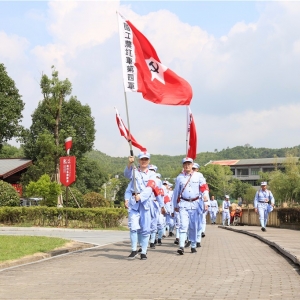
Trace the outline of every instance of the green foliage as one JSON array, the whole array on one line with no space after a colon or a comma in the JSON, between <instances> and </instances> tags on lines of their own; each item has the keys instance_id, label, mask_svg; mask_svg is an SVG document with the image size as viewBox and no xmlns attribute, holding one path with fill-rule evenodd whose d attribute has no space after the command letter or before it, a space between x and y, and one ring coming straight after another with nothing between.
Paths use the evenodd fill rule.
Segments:
<instances>
[{"instance_id":1,"label":"green foliage","mask_svg":"<svg viewBox=\"0 0 300 300\"><path fill-rule=\"evenodd\" d=\"M115 205L122 206L124 203L124 195L129 182L129 179L122 175L120 175L119 178L119 188L116 194L115 202Z\"/></svg>"},{"instance_id":2,"label":"green foliage","mask_svg":"<svg viewBox=\"0 0 300 300\"><path fill-rule=\"evenodd\" d=\"M6 143L3 143L2 147L0 147L0 158L20 158L24 157L24 153L23 148L18 148L14 146L12 146Z\"/></svg>"},{"instance_id":3,"label":"green foliage","mask_svg":"<svg viewBox=\"0 0 300 300\"><path fill-rule=\"evenodd\" d=\"M300 145L296 147L275 149L263 148L255 148L249 145L239 146L231 148L224 149L220 151L216 150L215 152L202 152L197 154L197 158L195 161L202 166L213 160L240 159L263 158L284 157L289 153L295 156L300 156ZM175 156L161 155L153 155L151 157L151 163L158 166L158 171L162 176L162 178L170 178L170 183L182 171L182 158L185 157L185 154ZM123 174L125 166L127 165L128 159L127 157L112 157L97 150L94 150L86 153L86 156L100 163L103 168L110 174L114 175L119 174ZM135 150L135 155L138 155L138 150ZM136 158L136 165L138 162Z\"/></svg>"},{"instance_id":4,"label":"green foliage","mask_svg":"<svg viewBox=\"0 0 300 300\"><path fill-rule=\"evenodd\" d=\"M0 125L0 149L2 144L7 141L14 137L20 136L22 127L19 124L22 118L22 111L24 108L24 103L22 100L18 90L15 85L15 82L7 75L6 69L4 65L0 63Z\"/></svg>"},{"instance_id":5,"label":"green foliage","mask_svg":"<svg viewBox=\"0 0 300 300\"><path fill-rule=\"evenodd\" d=\"M280 208L277 210L277 214L278 218L280 221L280 223L296 223L300 224L300 208L298 207L294 207L296 208Z\"/></svg>"},{"instance_id":6,"label":"green foliage","mask_svg":"<svg viewBox=\"0 0 300 300\"><path fill-rule=\"evenodd\" d=\"M90 192L99 192L102 186L108 179L108 175L98 161L95 161L87 157L83 157L78 159L77 158L76 167L76 182L72 186L75 187L83 194Z\"/></svg>"},{"instance_id":7,"label":"green foliage","mask_svg":"<svg viewBox=\"0 0 300 300\"><path fill-rule=\"evenodd\" d=\"M88 208L103 207L110 207L110 201L106 200L103 196L98 193L94 192L90 192L83 196L84 202L84 207Z\"/></svg>"},{"instance_id":8,"label":"green foliage","mask_svg":"<svg viewBox=\"0 0 300 300\"><path fill-rule=\"evenodd\" d=\"M120 225L125 216L127 216L127 209L115 208L62 208L37 206L35 207L16 207L12 208L8 207L0 207L0 223L8 225L23 224L30 224L33 226L41 226L64 227L67 225L71 228L107 228L116 227Z\"/></svg>"},{"instance_id":9,"label":"green foliage","mask_svg":"<svg viewBox=\"0 0 300 300\"><path fill-rule=\"evenodd\" d=\"M55 182L51 182L49 175L45 174L41 176L39 180L35 182L31 181L26 188L26 192L25 193L27 197L34 197L43 198L42 205L51 206L56 206L57 198L59 194L60 196L61 190L61 188L59 184Z\"/></svg>"},{"instance_id":10,"label":"green foliage","mask_svg":"<svg viewBox=\"0 0 300 300\"><path fill-rule=\"evenodd\" d=\"M34 161L34 167L30 168L27 177L22 178L22 183L26 184L31 180L35 180L41 175L41 171L50 175L54 179L58 168L59 158L66 155L64 147L64 141L68 136L72 137L73 143L71 154L80 159L84 153L92 149L95 136L95 126L94 119L91 115L91 111L89 105L82 105L73 95L68 100L67 96L71 95L72 87L68 79L61 81L58 76L58 73L53 66L52 79L45 75L42 76L40 85L42 90L43 98L32 115L32 124L29 130L24 131L23 135L24 151L26 156Z\"/></svg>"},{"instance_id":11,"label":"green foliage","mask_svg":"<svg viewBox=\"0 0 300 300\"><path fill-rule=\"evenodd\" d=\"M20 200L19 195L15 189L10 184L0 180L0 206L19 206L20 204Z\"/></svg>"},{"instance_id":12,"label":"green foliage","mask_svg":"<svg viewBox=\"0 0 300 300\"><path fill-rule=\"evenodd\" d=\"M268 173L264 173L260 174L263 181L267 181L277 203L284 202L290 202L294 200L299 200L300 184L300 167L299 162L290 156L288 156L284 165L284 170L280 170L278 169L272 172Z\"/></svg>"},{"instance_id":13,"label":"green foliage","mask_svg":"<svg viewBox=\"0 0 300 300\"><path fill-rule=\"evenodd\" d=\"M206 178L206 182L208 183L210 191L210 194L215 196L216 199L219 198L223 199L225 194L231 194L234 189L234 185L232 182L232 174L229 167L227 166L215 165L211 164L209 165L200 167L200 171L204 176Z\"/></svg>"},{"instance_id":14,"label":"green foliage","mask_svg":"<svg viewBox=\"0 0 300 300\"><path fill-rule=\"evenodd\" d=\"M68 202L66 202L66 187L62 187L62 191L63 203L64 207L67 207L78 208L77 202L79 204L80 208L84 206L83 194L77 189L72 185L72 187L69 187L68 196ZM76 201L74 200L76 199ZM75 199L74 198L75 196Z\"/></svg>"},{"instance_id":15,"label":"green foliage","mask_svg":"<svg viewBox=\"0 0 300 300\"><path fill-rule=\"evenodd\" d=\"M243 201L243 203L249 204L251 203L253 204L254 199L256 192L256 190L252 187L248 189L247 189L245 193L242 197Z\"/></svg>"}]
</instances>

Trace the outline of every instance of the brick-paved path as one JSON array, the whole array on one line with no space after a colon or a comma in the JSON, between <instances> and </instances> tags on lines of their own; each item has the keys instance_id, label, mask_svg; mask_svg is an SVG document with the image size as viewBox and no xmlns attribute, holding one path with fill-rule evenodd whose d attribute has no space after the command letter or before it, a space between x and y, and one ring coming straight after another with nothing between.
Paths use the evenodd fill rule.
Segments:
<instances>
[{"instance_id":1,"label":"brick-paved path","mask_svg":"<svg viewBox=\"0 0 300 300\"><path fill-rule=\"evenodd\" d=\"M163 240L163 245L153 250L148 250L148 261L143 261L136 259L131 261L126 259L130 251L129 242L125 241L44 261L7 270L0 272L0 299L151 299L281 299L299 299L300 291L300 279L298 267L268 246L255 238L209 225L207 225L206 236L202 241L202 246L196 254L186 253L182 256L176 255L177 246L173 245L173 238L167 238Z\"/></svg>"}]
</instances>

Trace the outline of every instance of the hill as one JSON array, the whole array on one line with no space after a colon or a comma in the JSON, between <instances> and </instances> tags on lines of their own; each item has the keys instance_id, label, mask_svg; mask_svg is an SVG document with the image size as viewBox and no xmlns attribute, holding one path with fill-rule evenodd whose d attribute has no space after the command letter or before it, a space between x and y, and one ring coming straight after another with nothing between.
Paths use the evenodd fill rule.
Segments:
<instances>
[{"instance_id":1,"label":"hill","mask_svg":"<svg viewBox=\"0 0 300 300\"><path fill-rule=\"evenodd\" d=\"M295 156L300 156L300 145L296 147L275 149L265 148L255 148L249 145L239 146L231 148L227 148L220 151L215 150L214 152L204 152L197 154L197 158L196 160L201 166L207 163L211 160L234 159L268 158L271 158L275 156L280 157L284 157L288 154L291 154ZM112 157L105 154L98 150L94 150L86 154L88 158L98 161L106 172L112 175L119 174L123 174L124 169L127 164L127 157ZM155 155L151 155L151 163L158 166L158 171L162 176L164 178L173 178L177 175L181 168L181 160L185 155L172 156L164 155Z\"/></svg>"}]
</instances>

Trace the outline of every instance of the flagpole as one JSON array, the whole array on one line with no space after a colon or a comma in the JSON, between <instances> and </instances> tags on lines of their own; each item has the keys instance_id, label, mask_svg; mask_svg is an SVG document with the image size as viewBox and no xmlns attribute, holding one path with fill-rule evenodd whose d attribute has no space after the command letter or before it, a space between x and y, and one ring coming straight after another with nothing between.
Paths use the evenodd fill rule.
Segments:
<instances>
[{"instance_id":1,"label":"flagpole","mask_svg":"<svg viewBox=\"0 0 300 300\"><path fill-rule=\"evenodd\" d=\"M186 124L186 156L187 158L188 151L188 147L189 133L188 129L189 125L189 115L188 106L186 106L186 117L187 115Z\"/></svg>"},{"instance_id":2,"label":"flagpole","mask_svg":"<svg viewBox=\"0 0 300 300\"><path fill-rule=\"evenodd\" d=\"M129 142L130 152L130 156L134 157L132 146L131 135L130 127L129 116L128 104L127 99L127 95L125 89L125 88L123 85L124 89L125 102L126 112L127 121L128 131ZM132 167L132 171L133 179L134 191L136 195L137 193L136 181L135 174L135 165L133 162Z\"/></svg>"}]
</instances>

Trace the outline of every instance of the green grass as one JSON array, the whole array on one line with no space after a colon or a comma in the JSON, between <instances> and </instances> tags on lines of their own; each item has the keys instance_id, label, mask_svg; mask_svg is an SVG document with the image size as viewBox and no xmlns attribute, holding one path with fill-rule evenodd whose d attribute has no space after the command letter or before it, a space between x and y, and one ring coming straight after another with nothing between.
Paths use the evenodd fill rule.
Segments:
<instances>
[{"instance_id":1,"label":"green grass","mask_svg":"<svg viewBox=\"0 0 300 300\"><path fill-rule=\"evenodd\" d=\"M58 247L60 247L67 243L69 240L58 238L49 237L31 236L5 236L0 235L0 262L4 262L4 261L17 259L25 256L34 254L38 252L42 252L44 253L52 250Z\"/></svg>"}]
</instances>

